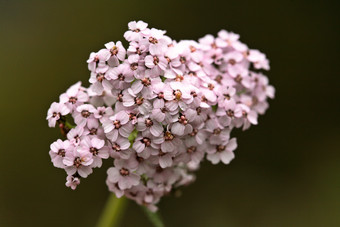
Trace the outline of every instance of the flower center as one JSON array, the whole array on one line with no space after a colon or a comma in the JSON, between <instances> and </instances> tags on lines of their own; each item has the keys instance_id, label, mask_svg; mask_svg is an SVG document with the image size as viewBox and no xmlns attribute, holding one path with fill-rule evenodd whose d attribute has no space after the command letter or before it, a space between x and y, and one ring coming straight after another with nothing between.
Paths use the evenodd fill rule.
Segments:
<instances>
[{"instance_id":1,"label":"flower center","mask_svg":"<svg viewBox=\"0 0 340 227\"><path fill-rule=\"evenodd\" d=\"M116 143L115 142L112 146L112 149L117 152L121 151L121 150L120 146Z\"/></svg>"},{"instance_id":2,"label":"flower center","mask_svg":"<svg viewBox=\"0 0 340 227\"><path fill-rule=\"evenodd\" d=\"M110 51L112 55L117 55L118 51L118 50L117 46L113 46Z\"/></svg>"},{"instance_id":3,"label":"flower center","mask_svg":"<svg viewBox=\"0 0 340 227\"><path fill-rule=\"evenodd\" d=\"M189 153L190 154L195 152L196 151L196 147L194 146L190 146L192 147L187 148L187 153Z\"/></svg>"},{"instance_id":4,"label":"flower center","mask_svg":"<svg viewBox=\"0 0 340 227\"><path fill-rule=\"evenodd\" d=\"M149 147L151 144L151 140L149 138L145 137L140 141L145 144L146 147Z\"/></svg>"},{"instance_id":5,"label":"flower center","mask_svg":"<svg viewBox=\"0 0 340 227\"><path fill-rule=\"evenodd\" d=\"M225 150L226 146L221 145L217 145L216 148L217 152L221 152Z\"/></svg>"},{"instance_id":6,"label":"flower center","mask_svg":"<svg viewBox=\"0 0 340 227\"><path fill-rule=\"evenodd\" d=\"M148 117L145 121L146 128L147 127L151 127L153 125L153 121L149 118Z\"/></svg>"},{"instance_id":7,"label":"flower center","mask_svg":"<svg viewBox=\"0 0 340 227\"><path fill-rule=\"evenodd\" d=\"M81 114L84 118L88 118L91 114L88 110L83 110L82 112L81 110Z\"/></svg>"},{"instance_id":8,"label":"flower center","mask_svg":"<svg viewBox=\"0 0 340 227\"><path fill-rule=\"evenodd\" d=\"M77 98L75 97L70 97L69 100L70 103L75 104L77 102Z\"/></svg>"},{"instance_id":9,"label":"flower center","mask_svg":"<svg viewBox=\"0 0 340 227\"><path fill-rule=\"evenodd\" d=\"M125 76L123 74L119 74L118 76L118 80L123 81L125 80Z\"/></svg>"},{"instance_id":10,"label":"flower center","mask_svg":"<svg viewBox=\"0 0 340 227\"><path fill-rule=\"evenodd\" d=\"M144 100L144 98L142 97L136 97L135 99L135 103L138 105L142 105Z\"/></svg>"},{"instance_id":11,"label":"flower center","mask_svg":"<svg viewBox=\"0 0 340 227\"><path fill-rule=\"evenodd\" d=\"M66 154L65 149L60 149L57 154L62 157L65 157L65 152Z\"/></svg>"},{"instance_id":12,"label":"flower center","mask_svg":"<svg viewBox=\"0 0 340 227\"><path fill-rule=\"evenodd\" d=\"M188 121L185 116L186 115L182 115L181 117L180 115L178 122L184 125L187 125Z\"/></svg>"},{"instance_id":13,"label":"flower center","mask_svg":"<svg viewBox=\"0 0 340 227\"><path fill-rule=\"evenodd\" d=\"M227 114L229 117L233 117L234 115L234 111L229 109L228 111L227 109Z\"/></svg>"},{"instance_id":14,"label":"flower center","mask_svg":"<svg viewBox=\"0 0 340 227\"><path fill-rule=\"evenodd\" d=\"M164 137L164 138L166 141L170 141L174 139L174 135L169 131L166 131Z\"/></svg>"},{"instance_id":15,"label":"flower center","mask_svg":"<svg viewBox=\"0 0 340 227\"><path fill-rule=\"evenodd\" d=\"M102 82L104 79L104 74L103 73L99 73L99 75L98 73L96 77L97 81Z\"/></svg>"},{"instance_id":16,"label":"flower center","mask_svg":"<svg viewBox=\"0 0 340 227\"><path fill-rule=\"evenodd\" d=\"M149 42L153 44L157 44L158 42L158 40L157 39L153 37L149 37Z\"/></svg>"},{"instance_id":17,"label":"flower center","mask_svg":"<svg viewBox=\"0 0 340 227\"><path fill-rule=\"evenodd\" d=\"M92 147L91 146L90 151L94 156L98 155L98 149L94 147Z\"/></svg>"},{"instance_id":18,"label":"flower center","mask_svg":"<svg viewBox=\"0 0 340 227\"><path fill-rule=\"evenodd\" d=\"M114 125L116 129L118 129L122 126L121 125L119 120L115 120L113 123L113 125Z\"/></svg>"},{"instance_id":19,"label":"flower center","mask_svg":"<svg viewBox=\"0 0 340 227\"><path fill-rule=\"evenodd\" d=\"M159 59L156 55L155 57L154 55L153 60L154 65L158 65L159 61Z\"/></svg>"},{"instance_id":20,"label":"flower center","mask_svg":"<svg viewBox=\"0 0 340 227\"><path fill-rule=\"evenodd\" d=\"M133 63L130 65L130 69L134 71L137 70L138 66L138 63Z\"/></svg>"},{"instance_id":21,"label":"flower center","mask_svg":"<svg viewBox=\"0 0 340 227\"><path fill-rule=\"evenodd\" d=\"M74 167L75 165L78 169L82 164L82 161L80 157L78 157L74 159Z\"/></svg>"},{"instance_id":22,"label":"flower center","mask_svg":"<svg viewBox=\"0 0 340 227\"><path fill-rule=\"evenodd\" d=\"M129 175L129 170L125 168L121 168L120 171L119 171L122 176L126 176Z\"/></svg>"},{"instance_id":23,"label":"flower center","mask_svg":"<svg viewBox=\"0 0 340 227\"><path fill-rule=\"evenodd\" d=\"M181 91L177 89L177 90L173 92L174 95L177 100L179 100L181 98L182 94L182 92Z\"/></svg>"}]
</instances>

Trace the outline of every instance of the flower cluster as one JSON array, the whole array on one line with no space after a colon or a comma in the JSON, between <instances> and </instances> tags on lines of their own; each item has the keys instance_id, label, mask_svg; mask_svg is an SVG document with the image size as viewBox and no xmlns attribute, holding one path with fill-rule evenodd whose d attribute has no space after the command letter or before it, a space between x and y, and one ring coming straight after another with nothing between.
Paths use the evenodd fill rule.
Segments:
<instances>
[{"instance_id":1,"label":"flower cluster","mask_svg":"<svg viewBox=\"0 0 340 227\"><path fill-rule=\"evenodd\" d=\"M113 166L107 170L107 183L109 190L115 193L117 197L125 196L154 211L158 202L162 196L168 194L174 188L191 183L194 179L193 171L197 170L201 161L205 158L214 164L221 162L227 164L235 157L233 152L237 146L235 138L230 138L231 130L235 128L247 129L258 122L258 115L264 113L268 107L267 98L274 98L274 88L268 84L268 78L259 71L270 69L265 55L257 50L250 49L239 41L239 35L223 30L219 32L217 37L207 35L198 41L186 40L177 42L165 35L165 31L152 28L142 21L128 23L129 30L123 35L129 44L126 50L120 41L106 43L104 49L91 53L87 62L91 75L89 80L91 84L89 88L82 87L80 82L70 87L60 98L58 103L53 103L48 111L47 119L50 127L59 126L66 140L58 140L51 144L50 156L55 167L66 169L67 177L66 186L75 189L82 179L91 174L94 168L102 166L102 159L113 158Z\"/></svg>"}]
</instances>

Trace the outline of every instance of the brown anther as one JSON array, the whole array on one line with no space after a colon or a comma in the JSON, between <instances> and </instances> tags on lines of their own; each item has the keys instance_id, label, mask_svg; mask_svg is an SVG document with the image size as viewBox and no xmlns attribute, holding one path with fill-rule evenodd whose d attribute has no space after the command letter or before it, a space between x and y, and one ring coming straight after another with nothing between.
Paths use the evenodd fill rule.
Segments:
<instances>
[{"instance_id":1,"label":"brown anther","mask_svg":"<svg viewBox=\"0 0 340 227\"><path fill-rule=\"evenodd\" d=\"M121 168L120 171L119 171L122 176L126 176L129 175L129 170L124 168Z\"/></svg>"},{"instance_id":2,"label":"brown anther","mask_svg":"<svg viewBox=\"0 0 340 227\"><path fill-rule=\"evenodd\" d=\"M243 110L242 113L243 117L247 117L248 113L247 112Z\"/></svg>"},{"instance_id":3,"label":"brown anther","mask_svg":"<svg viewBox=\"0 0 340 227\"><path fill-rule=\"evenodd\" d=\"M94 156L98 155L98 149L94 147L92 147L91 146L90 151Z\"/></svg>"},{"instance_id":4,"label":"brown anther","mask_svg":"<svg viewBox=\"0 0 340 227\"><path fill-rule=\"evenodd\" d=\"M115 144L112 144L112 149L117 152L121 151L120 147L117 143L113 143Z\"/></svg>"},{"instance_id":5,"label":"brown anther","mask_svg":"<svg viewBox=\"0 0 340 227\"><path fill-rule=\"evenodd\" d=\"M97 81L102 82L103 81L105 77L103 73L100 73L96 75L96 77Z\"/></svg>"},{"instance_id":6,"label":"brown anther","mask_svg":"<svg viewBox=\"0 0 340 227\"><path fill-rule=\"evenodd\" d=\"M160 92L157 96L158 99L163 99L164 97L164 93L162 92Z\"/></svg>"},{"instance_id":7,"label":"brown anther","mask_svg":"<svg viewBox=\"0 0 340 227\"><path fill-rule=\"evenodd\" d=\"M212 43L211 46L213 49L216 49L217 47L216 43Z\"/></svg>"},{"instance_id":8,"label":"brown anther","mask_svg":"<svg viewBox=\"0 0 340 227\"><path fill-rule=\"evenodd\" d=\"M168 108L164 107L162 109L161 107L161 112L164 113L168 110L166 109Z\"/></svg>"},{"instance_id":9,"label":"brown anther","mask_svg":"<svg viewBox=\"0 0 340 227\"><path fill-rule=\"evenodd\" d=\"M136 54L141 55L142 53L140 49L138 48L136 48Z\"/></svg>"},{"instance_id":10,"label":"brown anther","mask_svg":"<svg viewBox=\"0 0 340 227\"><path fill-rule=\"evenodd\" d=\"M203 102L207 102L208 101L206 97L203 95L201 98L202 103Z\"/></svg>"},{"instance_id":11,"label":"brown anther","mask_svg":"<svg viewBox=\"0 0 340 227\"><path fill-rule=\"evenodd\" d=\"M142 97L136 97L135 99L135 103L138 105L142 105L144 100L144 98Z\"/></svg>"},{"instance_id":12,"label":"brown anther","mask_svg":"<svg viewBox=\"0 0 340 227\"><path fill-rule=\"evenodd\" d=\"M129 119L130 121L134 120L138 119L137 118L136 114L132 113L129 114Z\"/></svg>"},{"instance_id":13,"label":"brown anther","mask_svg":"<svg viewBox=\"0 0 340 227\"><path fill-rule=\"evenodd\" d=\"M59 113L55 112L53 112L52 117L54 118L60 115Z\"/></svg>"},{"instance_id":14,"label":"brown anther","mask_svg":"<svg viewBox=\"0 0 340 227\"><path fill-rule=\"evenodd\" d=\"M73 162L74 166L76 166L78 168L80 168L78 167L82 165L82 161L80 157L78 157L74 159L74 164Z\"/></svg>"},{"instance_id":15,"label":"brown anther","mask_svg":"<svg viewBox=\"0 0 340 227\"><path fill-rule=\"evenodd\" d=\"M230 100L231 98L229 94L224 94L225 99Z\"/></svg>"},{"instance_id":16,"label":"brown anther","mask_svg":"<svg viewBox=\"0 0 340 227\"><path fill-rule=\"evenodd\" d=\"M176 99L179 100L181 98L182 94L183 93L179 90L177 90L172 93L174 94Z\"/></svg>"},{"instance_id":17,"label":"brown anther","mask_svg":"<svg viewBox=\"0 0 340 227\"><path fill-rule=\"evenodd\" d=\"M183 114L181 117L180 115L178 122L184 125L186 125L188 122L185 116Z\"/></svg>"},{"instance_id":18,"label":"brown anther","mask_svg":"<svg viewBox=\"0 0 340 227\"><path fill-rule=\"evenodd\" d=\"M123 81L125 80L125 76L123 74L119 74L118 76L118 80Z\"/></svg>"},{"instance_id":19,"label":"brown anther","mask_svg":"<svg viewBox=\"0 0 340 227\"><path fill-rule=\"evenodd\" d=\"M77 98L75 97L70 97L69 100L70 103L75 104L77 102Z\"/></svg>"},{"instance_id":20,"label":"brown anther","mask_svg":"<svg viewBox=\"0 0 340 227\"><path fill-rule=\"evenodd\" d=\"M193 76L197 76L196 72L190 71L189 71L188 75Z\"/></svg>"},{"instance_id":21,"label":"brown anther","mask_svg":"<svg viewBox=\"0 0 340 227\"><path fill-rule=\"evenodd\" d=\"M213 134L217 135L220 134L222 130L219 128L217 128L213 130Z\"/></svg>"},{"instance_id":22,"label":"brown anther","mask_svg":"<svg viewBox=\"0 0 340 227\"><path fill-rule=\"evenodd\" d=\"M241 75L237 75L235 79L236 82L240 83L241 82L243 78L242 79Z\"/></svg>"},{"instance_id":23,"label":"brown anther","mask_svg":"<svg viewBox=\"0 0 340 227\"><path fill-rule=\"evenodd\" d=\"M223 77L221 75L217 75L219 76L216 76L215 81L220 84L221 84Z\"/></svg>"},{"instance_id":24,"label":"brown anther","mask_svg":"<svg viewBox=\"0 0 340 227\"><path fill-rule=\"evenodd\" d=\"M153 125L153 121L149 118L147 118L146 120L145 118L145 123L146 127L151 127Z\"/></svg>"},{"instance_id":25,"label":"brown anther","mask_svg":"<svg viewBox=\"0 0 340 227\"><path fill-rule=\"evenodd\" d=\"M147 87L147 86L151 85L151 80L148 78L143 78L141 81L143 85Z\"/></svg>"},{"instance_id":26,"label":"brown anther","mask_svg":"<svg viewBox=\"0 0 340 227\"><path fill-rule=\"evenodd\" d=\"M208 87L211 91L212 90L214 89L214 85L210 83L209 82Z\"/></svg>"},{"instance_id":27,"label":"brown anther","mask_svg":"<svg viewBox=\"0 0 340 227\"><path fill-rule=\"evenodd\" d=\"M131 31L138 33L140 32L140 29L139 30L138 28Z\"/></svg>"},{"instance_id":28,"label":"brown anther","mask_svg":"<svg viewBox=\"0 0 340 227\"><path fill-rule=\"evenodd\" d=\"M180 82L181 81L184 79L183 75L176 75L176 76L175 80Z\"/></svg>"},{"instance_id":29,"label":"brown anther","mask_svg":"<svg viewBox=\"0 0 340 227\"><path fill-rule=\"evenodd\" d=\"M169 64L171 61L171 59L167 56L165 56L165 58Z\"/></svg>"},{"instance_id":30,"label":"brown anther","mask_svg":"<svg viewBox=\"0 0 340 227\"><path fill-rule=\"evenodd\" d=\"M221 145L217 145L216 148L217 152L221 152L225 150L226 146Z\"/></svg>"},{"instance_id":31,"label":"brown anther","mask_svg":"<svg viewBox=\"0 0 340 227\"><path fill-rule=\"evenodd\" d=\"M191 52L195 52L196 50L196 48L194 46L190 45L189 47Z\"/></svg>"},{"instance_id":32,"label":"brown anther","mask_svg":"<svg viewBox=\"0 0 340 227\"><path fill-rule=\"evenodd\" d=\"M233 59L231 59L228 61L231 65L235 65L236 63L237 62Z\"/></svg>"},{"instance_id":33,"label":"brown anther","mask_svg":"<svg viewBox=\"0 0 340 227\"><path fill-rule=\"evenodd\" d=\"M149 147L151 144L151 140L149 138L145 137L140 141L145 144L146 147Z\"/></svg>"},{"instance_id":34,"label":"brown anther","mask_svg":"<svg viewBox=\"0 0 340 227\"><path fill-rule=\"evenodd\" d=\"M202 108L201 107L197 107L196 110L197 114L200 115L202 111Z\"/></svg>"},{"instance_id":35,"label":"brown anther","mask_svg":"<svg viewBox=\"0 0 340 227\"><path fill-rule=\"evenodd\" d=\"M157 39L153 37L149 37L149 42L153 44L157 44L158 42L158 40Z\"/></svg>"},{"instance_id":36,"label":"brown anther","mask_svg":"<svg viewBox=\"0 0 340 227\"><path fill-rule=\"evenodd\" d=\"M91 130L90 128L89 134L92 135L96 135L97 133L97 129L96 128L92 128Z\"/></svg>"},{"instance_id":37,"label":"brown anther","mask_svg":"<svg viewBox=\"0 0 340 227\"><path fill-rule=\"evenodd\" d=\"M110 50L111 54L113 55L117 55L118 51L118 50L117 46L113 46Z\"/></svg>"},{"instance_id":38,"label":"brown anther","mask_svg":"<svg viewBox=\"0 0 340 227\"><path fill-rule=\"evenodd\" d=\"M226 110L228 111L226 112L229 117L234 117L234 111L229 109L230 110Z\"/></svg>"},{"instance_id":39,"label":"brown anther","mask_svg":"<svg viewBox=\"0 0 340 227\"><path fill-rule=\"evenodd\" d=\"M156 55L155 57L154 55L153 60L154 65L158 65L159 61L159 59Z\"/></svg>"},{"instance_id":40,"label":"brown anther","mask_svg":"<svg viewBox=\"0 0 340 227\"><path fill-rule=\"evenodd\" d=\"M169 131L166 131L164 137L164 138L166 141L170 141L174 139L174 135Z\"/></svg>"},{"instance_id":41,"label":"brown anther","mask_svg":"<svg viewBox=\"0 0 340 227\"><path fill-rule=\"evenodd\" d=\"M121 126L120 121L119 120L115 120L113 123L113 124L115 127L115 129L119 129Z\"/></svg>"},{"instance_id":42,"label":"brown anther","mask_svg":"<svg viewBox=\"0 0 340 227\"><path fill-rule=\"evenodd\" d=\"M195 136L198 132L198 130L197 129L193 129L193 131L188 135L193 136Z\"/></svg>"},{"instance_id":43,"label":"brown anther","mask_svg":"<svg viewBox=\"0 0 340 227\"><path fill-rule=\"evenodd\" d=\"M180 62L183 64L187 63L186 62L186 58L182 56L180 58Z\"/></svg>"},{"instance_id":44,"label":"brown anther","mask_svg":"<svg viewBox=\"0 0 340 227\"><path fill-rule=\"evenodd\" d=\"M65 153L66 153L65 149L60 149L57 154L58 155L62 157L65 157Z\"/></svg>"},{"instance_id":45,"label":"brown anther","mask_svg":"<svg viewBox=\"0 0 340 227\"><path fill-rule=\"evenodd\" d=\"M197 97L197 93L195 91L191 91L191 93L190 93L193 97Z\"/></svg>"},{"instance_id":46,"label":"brown anther","mask_svg":"<svg viewBox=\"0 0 340 227\"><path fill-rule=\"evenodd\" d=\"M91 114L88 110L83 110L82 112L81 110L81 114L84 118L88 118Z\"/></svg>"},{"instance_id":47,"label":"brown anther","mask_svg":"<svg viewBox=\"0 0 340 227\"><path fill-rule=\"evenodd\" d=\"M194 146L190 146L192 147L187 148L187 153L194 153L196 151L196 147Z\"/></svg>"},{"instance_id":48,"label":"brown anther","mask_svg":"<svg viewBox=\"0 0 340 227\"><path fill-rule=\"evenodd\" d=\"M138 66L138 63L133 63L131 64L130 65L130 69L134 71L137 70Z\"/></svg>"},{"instance_id":49,"label":"brown anther","mask_svg":"<svg viewBox=\"0 0 340 227\"><path fill-rule=\"evenodd\" d=\"M117 100L120 102L123 102L123 95L121 91L117 96Z\"/></svg>"}]
</instances>

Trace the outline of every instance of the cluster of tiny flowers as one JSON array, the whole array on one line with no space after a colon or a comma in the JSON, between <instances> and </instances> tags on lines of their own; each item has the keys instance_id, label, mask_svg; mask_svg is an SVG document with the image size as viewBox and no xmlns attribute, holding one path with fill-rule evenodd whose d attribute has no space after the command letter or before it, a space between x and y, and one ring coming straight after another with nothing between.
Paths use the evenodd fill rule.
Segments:
<instances>
[{"instance_id":1,"label":"cluster of tiny flowers","mask_svg":"<svg viewBox=\"0 0 340 227\"><path fill-rule=\"evenodd\" d=\"M252 124L256 126L259 113L263 115L268 107L267 98L274 98L274 88L268 84L268 78L259 71L270 69L265 55L257 50L250 49L239 41L239 35L223 30L219 32L217 37L207 35L198 41L186 40L177 42L165 35L165 31L152 28L142 21L128 23L129 30L123 35L130 45L126 50L120 41L106 43L104 49L91 53L87 62L91 75L89 80L91 84L89 88L82 87L80 82L70 87L60 98L58 103L53 103L48 111L47 119L50 127L59 126L66 140L58 140L51 144L50 156L55 167L64 169L67 173L66 186L74 189L80 184L80 180L92 173L94 168L102 166L102 159L113 158L113 166L107 170L107 187L118 197L125 196L154 211L161 197L169 193L175 188L191 183L195 178L193 172L198 169L201 161L205 158L215 165L220 162L227 164L235 157L233 152L237 146L235 138L229 138L232 128L248 129Z\"/></svg>"}]
</instances>

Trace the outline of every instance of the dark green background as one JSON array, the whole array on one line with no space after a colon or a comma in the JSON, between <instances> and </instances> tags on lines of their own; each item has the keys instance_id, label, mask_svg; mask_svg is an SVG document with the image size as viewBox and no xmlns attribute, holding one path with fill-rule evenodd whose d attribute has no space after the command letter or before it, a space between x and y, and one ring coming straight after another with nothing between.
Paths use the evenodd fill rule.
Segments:
<instances>
[{"instance_id":1,"label":"dark green background","mask_svg":"<svg viewBox=\"0 0 340 227\"><path fill-rule=\"evenodd\" d=\"M266 115L260 118L260 124L243 133L239 132L234 133L238 138L239 146L236 152L236 158L229 166L221 165L214 166L206 162L202 165L195 183L184 189L181 198L167 197L160 202L160 209L167 226L340 226L340 153L339 144L340 134L339 81L339 6L336 1L170 1L69 1L30 1L0 0L0 97L1 101L0 174L0 226L94 226L109 193L105 184L106 172L105 168L95 171L75 192L64 186L66 174L52 166L48 153L50 144L59 137L58 130L48 128L45 120L46 112L51 102L58 100L58 95L79 79L86 84L89 77L86 62L90 52L99 50L108 41L121 40L129 21L141 19L148 22L150 26L167 30L169 35L175 39L196 39L208 33L216 34L222 28L239 33L243 42L266 53L271 62L270 81L277 89L277 96L270 104L270 108ZM121 226L151 226L140 209L134 203L130 203Z\"/></svg>"}]
</instances>

